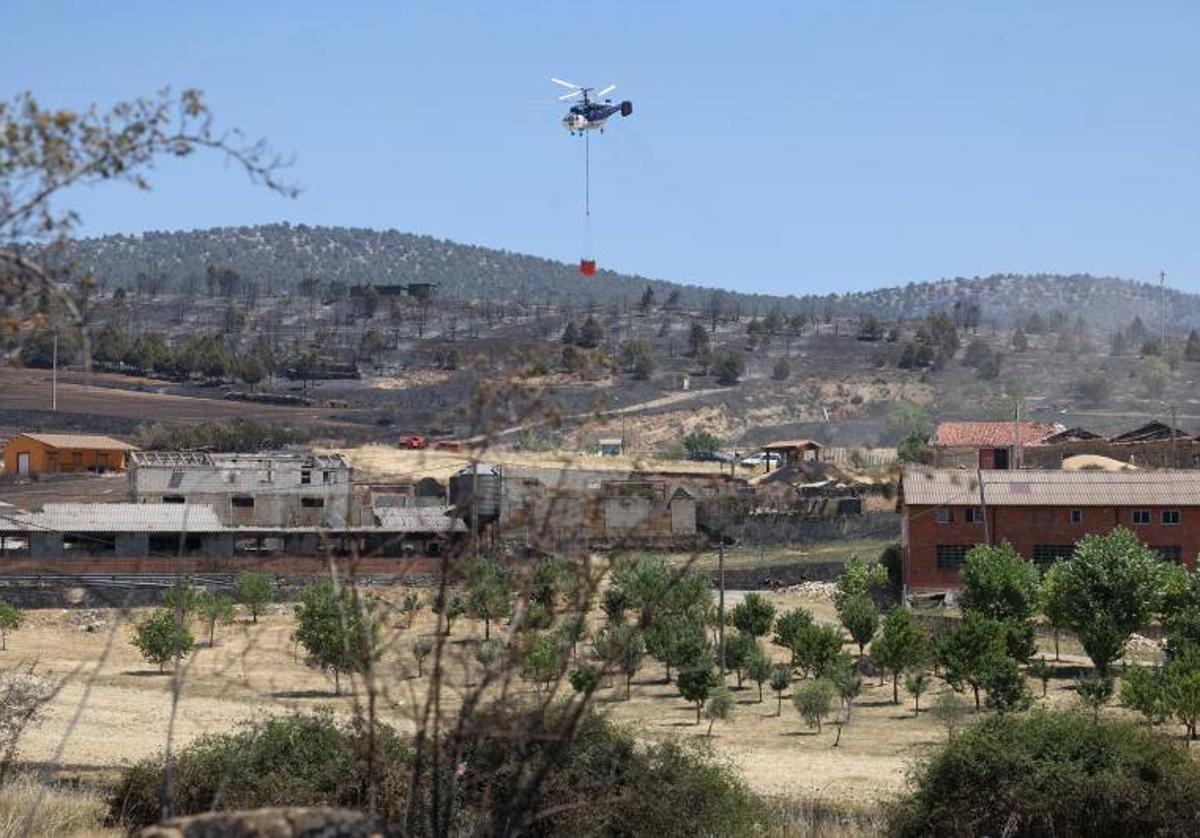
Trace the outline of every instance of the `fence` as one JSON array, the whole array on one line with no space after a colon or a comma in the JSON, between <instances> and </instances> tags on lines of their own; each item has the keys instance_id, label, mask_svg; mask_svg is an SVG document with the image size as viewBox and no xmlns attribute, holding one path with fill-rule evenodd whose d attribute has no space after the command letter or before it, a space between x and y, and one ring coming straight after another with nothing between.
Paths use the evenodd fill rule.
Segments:
<instances>
[{"instance_id":1,"label":"fence","mask_svg":"<svg viewBox=\"0 0 1200 838\"><path fill-rule=\"evenodd\" d=\"M821 458L825 461L839 466L866 467L887 467L898 463L898 456L896 448L836 447L822 449Z\"/></svg>"}]
</instances>

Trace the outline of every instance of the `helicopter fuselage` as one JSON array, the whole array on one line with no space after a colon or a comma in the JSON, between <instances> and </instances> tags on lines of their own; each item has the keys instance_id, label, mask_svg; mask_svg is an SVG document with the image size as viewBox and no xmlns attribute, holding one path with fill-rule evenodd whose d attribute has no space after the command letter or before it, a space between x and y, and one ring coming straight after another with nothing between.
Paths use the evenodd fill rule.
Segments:
<instances>
[{"instance_id":1,"label":"helicopter fuselage","mask_svg":"<svg viewBox=\"0 0 1200 838\"><path fill-rule=\"evenodd\" d=\"M603 129L607 119L615 114L619 113L623 116L628 116L632 111L632 103L626 101L618 104L590 102L573 106L562 120L563 126L573 134L596 129Z\"/></svg>"}]
</instances>

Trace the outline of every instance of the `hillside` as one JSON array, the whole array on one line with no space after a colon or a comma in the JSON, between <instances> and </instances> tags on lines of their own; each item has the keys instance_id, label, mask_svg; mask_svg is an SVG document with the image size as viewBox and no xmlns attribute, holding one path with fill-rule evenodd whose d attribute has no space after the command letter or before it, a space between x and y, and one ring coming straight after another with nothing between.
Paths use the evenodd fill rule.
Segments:
<instances>
[{"instance_id":1,"label":"hillside","mask_svg":"<svg viewBox=\"0 0 1200 838\"><path fill-rule=\"evenodd\" d=\"M1036 311L1043 314L1057 310L1083 317L1092 327L1108 330L1127 325L1135 314L1152 324L1159 323L1159 289L1152 284L1088 275L1004 275L936 280L846 294L779 296L722 291L604 271L591 278L580 277L573 265L526 255L389 230L279 224L109 236L76 241L69 254L82 269L94 272L107 287L133 287L140 281L164 290L205 291L208 268L229 267L239 274L242 293L267 294L293 289L307 275L327 285L437 282L443 297L574 307L634 304L649 284L662 302L677 290L679 307L706 310L716 305L731 314L763 314L773 308L822 318L871 314L889 318L913 318L966 301L980 305L985 323L1008 325ZM1168 289L1165 298L1167 328L1178 332L1200 322L1200 296ZM739 285L745 278L729 276L727 285Z\"/></svg>"}]
</instances>

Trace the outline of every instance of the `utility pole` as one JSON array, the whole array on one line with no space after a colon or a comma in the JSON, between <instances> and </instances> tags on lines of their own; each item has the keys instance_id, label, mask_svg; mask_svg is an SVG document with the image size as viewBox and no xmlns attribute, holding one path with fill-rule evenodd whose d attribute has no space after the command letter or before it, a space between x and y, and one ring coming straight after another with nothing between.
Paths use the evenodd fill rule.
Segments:
<instances>
[{"instance_id":1,"label":"utility pole","mask_svg":"<svg viewBox=\"0 0 1200 838\"><path fill-rule=\"evenodd\" d=\"M991 544L989 519L988 518L982 473L982 469L977 467L977 479L979 491L980 508L983 519L985 542L989 547Z\"/></svg>"},{"instance_id":2,"label":"utility pole","mask_svg":"<svg viewBox=\"0 0 1200 838\"><path fill-rule=\"evenodd\" d=\"M724 642L725 612L725 601L724 544L723 538L724 524L724 510L721 510L718 517L718 580L719 584L718 613L718 631L719 665L720 673L723 679L726 673L726 652Z\"/></svg>"},{"instance_id":3,"label":"utility pole","mask_svg":"<svg viewBox=\"0 0 1200 838\"><path fill-rule=\"evenodd\" d=\"M1160 311L1160 351L1165 357L1166 353L1165 322L1165 279L1166 275L1165 271L1160 271L1159 305Z\"/></svg>"},{"instance_id":4,"label":"utility pole","mask_svg":"<svg viewBox=\"0 0 1200 838\"><path fill-rule=\"evenodd\" d=\"M52 367L52 411L57 412L57 369L58 331L56 327L53 334Z\"/></svg>"}]
</instances>

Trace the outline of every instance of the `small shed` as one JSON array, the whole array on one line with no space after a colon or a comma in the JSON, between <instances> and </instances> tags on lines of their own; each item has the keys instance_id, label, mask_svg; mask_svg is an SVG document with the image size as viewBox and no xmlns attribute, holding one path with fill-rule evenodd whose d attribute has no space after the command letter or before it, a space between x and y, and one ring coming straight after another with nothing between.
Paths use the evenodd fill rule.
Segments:
<instances>
[{"instance_id":1,"label":"small shed","mask_svg":"<svg viewBox=\"0 0 1200 838\"><path fill-rule=\"evenodd\" d=\"M103 435L43 433L21 433L10 438L4 450L4 471L25 476L37 473L65 473L120 471L125 469L127 453L137 450L135 446Z\"/></svg>"},{"instance_id":2,"label":"small shed","mask_svg":"<svg viewBox=\"0 0 1200 838\"><path fill-rule=\"evenodd\" d=\"M769 454L780 454L785 466L794 466L807 461L820 462L821 445L812 439L798 439L772 442L763 446L762 450Z\"/></svg>"}]
</instances>

